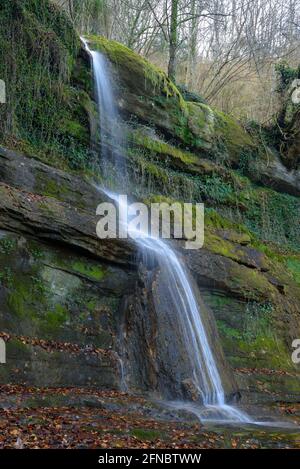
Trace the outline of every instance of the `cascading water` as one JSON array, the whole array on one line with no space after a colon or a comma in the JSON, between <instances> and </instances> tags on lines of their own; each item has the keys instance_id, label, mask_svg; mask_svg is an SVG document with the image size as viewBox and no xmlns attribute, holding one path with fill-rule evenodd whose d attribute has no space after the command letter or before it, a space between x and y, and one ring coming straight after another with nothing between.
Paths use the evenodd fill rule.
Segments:
<instances>
[{"instance_id":1,"label":"cascading water","mask_svg":"<svg viewBox=\"0 0 300 469\"><path fill-rule=\"evenodd\" d=\"M94 79L99 112L101 135L101 162L103 166L103 171L105 176L111 173L112 168L116 171L120 177L119 184L121 186L125 184L126 168L124 162L124 158L121 158L120 153L117 149L121 149L124 143L122 133L120 130L118 113L114 101L108 73L103 73L103 70L109 70L109 63L104 55L97 51L90 50L85 39L81 38L87 50L92 58ZM113 135L114 140L111 146L111 135ZM107 166L111 166L110 170Z\"/></svg>"},{"instance_id":2,"label":"cascading water","mask_svg":"<svg viewBox=\"0 0 300 469\"><path fill-rule=\"evenodd\" d=\"M251 422L250 417L232 406L225 404L225 395L220 375L207 335L196 298L187 273L175 252L170 248L168 244L160 239L149 236L136 238L136 241L140 248L156 257L161 269L165 271L167 280L164 286L168 291L172 300L172 305L175 319L179 324L184 336L185 347L193 372L193 379L194 385L202 399L205 410L211 412L212 417L202 418L209 420L224 420L234 422ZM114 136L114 144L122 145L118 115L109 78L107 60L101 53L90 50L86 41L83 39L84 44L92 59L99 108L102 144L102 157L106 159L106 142L103 143L103 135L107 135L107 124L110 123L110 134ZM193 404L173 402L171 406L186 408L199 415ZM103 188L102 189L109 197L119 203L119 196ZM128 208L122 206L123 210Z\"/></svg>"}]
</instances>

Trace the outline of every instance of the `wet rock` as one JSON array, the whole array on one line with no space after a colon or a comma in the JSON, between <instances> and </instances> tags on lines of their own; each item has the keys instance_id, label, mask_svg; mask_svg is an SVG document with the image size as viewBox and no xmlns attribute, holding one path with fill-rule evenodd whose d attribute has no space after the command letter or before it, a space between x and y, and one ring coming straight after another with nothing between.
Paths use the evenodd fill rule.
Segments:
<instances>
[{"instance_id":1,"label":"wet rock","mask_svg":"<svg viewBox=\"0 0 300 469\"><path fill-rule=\"evenodd\" d=\"M183 380L182 383L183 392L186 399L190 401L199 401L201 398L197 389L192 379L186 378L188 379Z\"/></svg>"},{"instance_id":2,"label":"wet rock","mask_svg":"<svg viewBox=\"0 0 300 469\"><path fill-rule=\"evenodd\" d=\"M89 182L84 178L45 164L37 159L29 158L23 154L0 146L0 180L15 188L39 195L55 198L70 205L70 206L86 210L95 213L97 205L107 199L102 192L97 189L96 186Z\"/></svg>"},{"instance_id":3,"label":"wet rock","mask_svg":"<svg viewBox=\"0 0 300 469\"><path fill-rule=\"evenodd\" d=\"M164 272L154 269L155 270L141 272L140 280L137 284L134 294L129 295L124 306L125 323L123 330L122 350L129 387L152 390L164 398L171 399L177 398L182 399L189 397L196 398L195 387L191 381L193 374L187 351L183 333L180 323L172 307L172 299L164 281ZM204 304L199 293L197 293L197 299L210 343L214 350L214 355L227 397L234 395L238 390L222 353L213 314Z\"/></svg>"},{"instance_id":4,"label":"wet rock","mask_svg":"<svg viewBox=\"0 0 300 469\"><path fill-rule=\"evenodd\" d=\"M32 235L45 240L67 244L75 249L82 250L91 255L118 263L130 263L134 250L129 243L120 242L120 240L98 240L96 233L96 225L97 221L96 216L84 210L77 209L65 203L51 197L39 196L23 191L14 188L3 183L0 183L0 228L8 230Z\"/></svg>"}]
</instances>

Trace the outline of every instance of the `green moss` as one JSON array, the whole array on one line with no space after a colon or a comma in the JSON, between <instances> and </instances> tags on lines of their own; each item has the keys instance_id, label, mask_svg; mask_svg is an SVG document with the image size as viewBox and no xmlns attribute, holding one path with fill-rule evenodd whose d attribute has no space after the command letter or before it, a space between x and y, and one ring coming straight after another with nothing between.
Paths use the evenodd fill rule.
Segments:
<instances>
[{"instance_id":1,"label":"green moss","mask_svg":"<svg viewBox=\"0 0 300 469\"><path fill-rule=\"evenodd\" d=\"M94 49L100 50L105 53L114 64L123 69L127 70L130 75L133 76L136 82L143 82L145 89L150 88L150 90L154 95L157 90L167 98L175 98L181 110L185 112L187 108L186 104L177 88L167 76L165 73L148 61L125 46L115 41L111 41L99 36L88 36L88 39Z\"/></svg>"},{"instance_id":2,"label":"green moss","mask_svg":"<svg viewBox=\"0 0 300 469\"><path fill-rule=\"evenodd\" d=\"M235 246L229 241L222 239L221 237L207 231L206 230L205 236L205 240L204 247L212 252L232 259L236 261L241 261L241 257L239 255L238 251L236 251Z\"/></svg>"},{"instance_id":3,"label":"green moss","mask_svg":"<svg viewBox=\"0 0 300 469\"><path fill-rule=\"evenodd\" d=\"M106 274L106 271L100 266L82 262L83 261L77 261L72 264L72 269L73 269L83 275L89 277L94 280L99 281L103 279Z\"/></svg>"},{"instance_id":4,"label":"green moss","mask_svg":"<svg viewBox=\"0 0 300 469\"><path fill-rule=\"evenodd\" d=\"M7 299L7 303L13 316L35 320L37 319L38 313L41 308L44 308L48 291L43 281L39 276L37 270L33 269L31 273L24 276L22 272L11 272L9 291ZM36 311L36 306L38 303L38 311Z\"/></svg>"},{"instance_id":5,"label":"green moss","mask_svg":"<svg viewBox=\"0 0 300 469\"><path fill-rule=\"evenodd\" d=\"M25 317L28 312L28 299L30 295L30 292L27 285L20 283L15 277L13 284L13 290L8 296L8 305L11 310L11 313L17 316L21 317Z\"/></svg>"},{"instance_id":6,"label":"green moss","mask_svg":"<svg viewBox=\"0 0 300 469\"><path fill-rule=\"evenodd\" d=\"M76 121L67 119L69 120L62 121L62 125L61 130L62 131L68 135L80 141L82 141L86 142L89 137L89 135L86 127Z\"/></svg>"},{"instance_id":7,"label":"green moss","mask_svg":"<svg viewBox=\"0 0 300 469\"><path fill-rule=\"evenodd\" d=\"M292 275L295 281L300 285L300 261L299 257L288 257L286 260L286 265L289 271Z\"/></svg>"},{"instance_id":8,"label":"green moss","mask_svg":"<svg viewBox=\"0 0 300 469\"><path fill-rule=\"evenodd\" d=\"M188 116L188 127L190 134L185 137L193 147L196 147L210 149L212 146L214 139L215 116L213 110L209 106L205 104L195 103L187 103L189 113Z\"/></svg>"},{"instance_id":9,"label":"green moss","mask_svg":"<svg viewBox=\"0 0 300 469\"><path fill-rule=\"evenodd\" d=\"M43 195L45 195L51 197L57 197L57 196L61 191L61 187L57 185L55 181L53 180L49 180L46 184L43 191Z\"/></svg>"},{"instance_id":10,"label":"green moss","mask_svg":"<svg viewBox=\"0 0 300 469\"><path fill-rule=\"evenodd\" d=\"M254 143L249 135L235 119L219 111L214 110L215 121L214 129L216 136L220 138L224 142L230 153L235 157L240 157L241 151L245 151L246 148L255 149Z\"/></svg>"},{"instance_id":11,"label":"green moss","mask_svg":"<svg viewBox=\"0 0 300 469\"><path fill-rule=\"evenodd\" d=\"M195 164L200 160L197 156L193 154L170 145L160 140L152 138L140 132L136 131L131 133L130 137L132 143L150 151L156 154L168 157L177 159L187 165Z\"/></svg>"},{"instance_id":12,"label":"green moss","mask_svg":"<svg viewBox=\"0 0 300 469\"><path fill-rule=\"evenodd\" d=\"M212 227L216 229L230 229L234 230L239 233L243 233L247 235L251 238L252 236L250 232L244 225L236 223L229 219L224 217L218 213L215 209L207 208L205 211L205 226L208 227Z\"/></svg>"},{"instance_id":13,"label":"green moss","mask_svg":"<svg viewBox=\"0 0 300 469\"><path fill-rule=\"evenodd\" d=\"M70 316L69 312L66 307L59 304L57 304L54 309L46 313L44 319L43 317L43 321L46 325L47 329L56 329L63 325L69 320Z\"/></svg>"},{"instance_id":14,"label":"green moss","mask_svg":"<svg viewBox=\"0 0 300 469\"><path fill-rule=\"evenodd\" d=\"M230 340L232 339L236 339L240 340L242 338L242 334L239 330L229 326L228 325L227 323L221 320L217 320L218 331L219 331L221 335L227 337L225 338Z\"/></svg>"},{"instance_id":15,"label":"green moss","mask_svg":"<svg viewBox=\"0 0 300 469\"><path fill-rule=\"evenodd\" d=\"M253 269L248 268L237 264L232 264L234 265L228 266L228 277L230 280L231 288L240 292L243 292L243 296L254 301L271 301L275 300L277 294L277 290L259 270Z\"/></svg>"},{"instance_id":16,"label":"green moss","mask_svg":"<svg viewBox=\"0 0 300 469\"><path fill-rule=\"evenodd\" d=\"M256 368L260 368L281 369L279 370L293 369L289 351L283 341L278 335L278 331L274 322L273 307L269 302L265 303L249 302L245 307L241 327L232 327L227 321L221 320L217 321L218 328L225 351L233 366L244 366Z\"/></svg>"},{"instance_id":17,"label":"green moss","mask_svg":"<svg viewBox=\"0 0 300 469\"><path fill-rule=\"evenodd\" d=\"M96 308L97 303L96 300L90 300L92 301L88 301L86 304L86 306L89 312L94 312Z\"/></svg>"},{"instance_id":18,"label":"green moss","mask_svg":"<svg viewBox=\"0 0 300 469\"><path fill-rule=\"evenodd\" d=\"M262 368L266 367L272 369L293 369L291 358L285 345L281 339L279 339L271 333L268 335L261 335L252 340L251 343L241 340L238 341L235 345L244 355L248 359L244 359L244 364L248 363L252 367Z\"/></svg>"}]
</instances>

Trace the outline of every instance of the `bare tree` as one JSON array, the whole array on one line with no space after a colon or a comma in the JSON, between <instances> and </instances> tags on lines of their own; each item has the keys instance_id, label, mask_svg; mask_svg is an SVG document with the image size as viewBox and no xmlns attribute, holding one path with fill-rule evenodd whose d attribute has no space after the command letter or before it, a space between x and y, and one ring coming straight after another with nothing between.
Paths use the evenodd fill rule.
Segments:
<instances>
[{"instance_id":1,"label":"bare tree","mask_svg":"<svg viewBox=\"0 0 300 469\"><path fill-rule=\"evenodd\" d=\"M228 111L235 100L235 92L237 84L246 91L246 85L258 80L270 99L266 107L272 107L272 68L281 58L297 62L299 58L300 30L300 0L53 0L66 10L81 33L101 34L124 44L143 55L159 63L172 80L184 83L193 90L201 93L210 103L218 105Z\"/></svg>"}]
</instances>

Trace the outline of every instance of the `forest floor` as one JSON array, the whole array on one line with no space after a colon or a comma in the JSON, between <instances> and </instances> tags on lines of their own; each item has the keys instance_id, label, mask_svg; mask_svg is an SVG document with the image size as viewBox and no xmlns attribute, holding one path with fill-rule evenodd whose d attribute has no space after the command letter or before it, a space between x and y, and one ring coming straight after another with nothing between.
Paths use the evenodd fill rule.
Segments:
<instances>
[{"instance_id":1,"label":"forest floor","mask_svg":"<svg viewBox=\"0 0 300 469\"><path fill-rule=\"evenodd\" d=\"M300 448L300 436L299 429L285 430L258 428L205 428L190 414L168 410L142 397L114 391L100 391L84 388L40 388L15 385L0 385L0 448L96 448L156 448L181 449L200 448ZM290 418L292 422L300 424L300 404L277 404L277 413L284 418Z\"/></svg>"}]
</instances>

